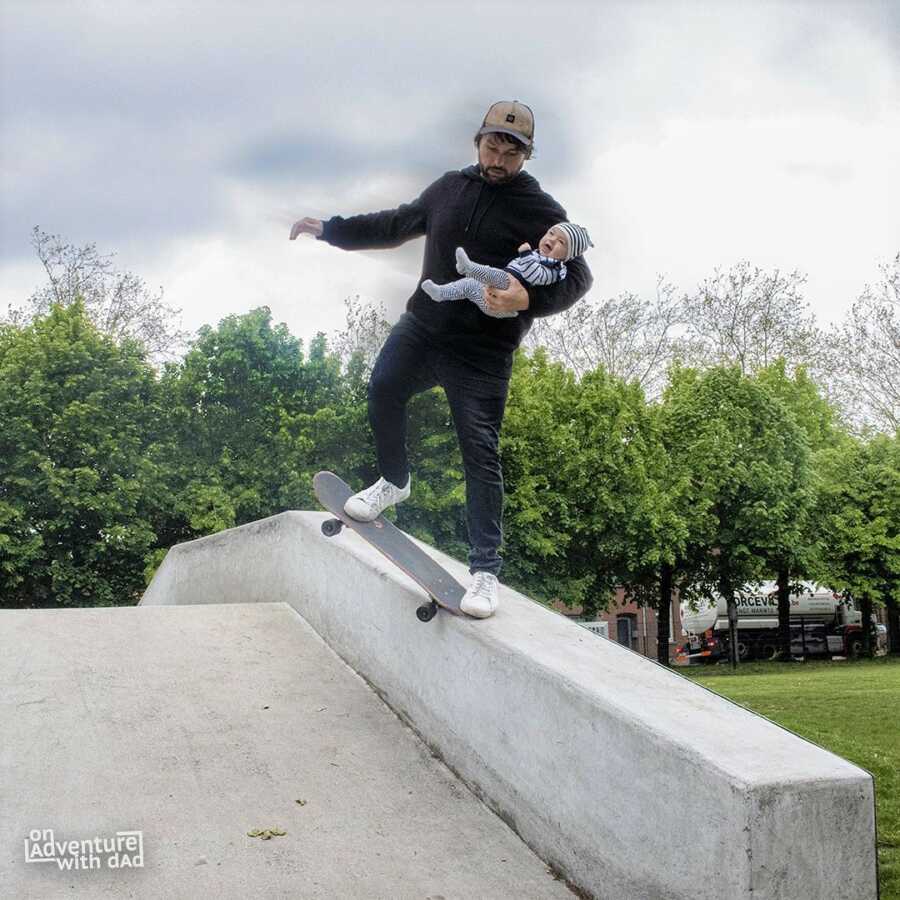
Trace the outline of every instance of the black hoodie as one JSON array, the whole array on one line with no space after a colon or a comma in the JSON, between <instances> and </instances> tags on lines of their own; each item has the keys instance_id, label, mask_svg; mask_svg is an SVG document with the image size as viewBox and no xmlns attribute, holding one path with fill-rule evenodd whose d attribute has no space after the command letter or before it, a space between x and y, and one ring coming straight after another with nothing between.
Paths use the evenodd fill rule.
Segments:
<instances>
[{"instance_id":1,"label":"black hoodie","mask_svg":"<svg viewBox=\"0 0 900 900\"><path fill-rule=\"evenodd\" d=\"M337 215L325 222L321 240L344 250L393 248L424 234L426 239L422 271L419 282L429 278L440 285L460 278L455 266L455 247L462 246L473 261L501 268L517 255L519 245L527 241L534 249L548 228L567 219L565 210L524 170L506 183L492 184L483 178L476 165L446 173L423 191L417 199L396 209L344 218ZM418 287L407 303L407 310L437 343L480 370L507 378L511 372L512 355L536 316L545 316L568 309L589 290L593 278L582 256L567 262L567 277L556 284L540 287L523 284L529 295L529 308L513 318L492 318L469 301L435 302Z\"/></svg>"}]
</instances>

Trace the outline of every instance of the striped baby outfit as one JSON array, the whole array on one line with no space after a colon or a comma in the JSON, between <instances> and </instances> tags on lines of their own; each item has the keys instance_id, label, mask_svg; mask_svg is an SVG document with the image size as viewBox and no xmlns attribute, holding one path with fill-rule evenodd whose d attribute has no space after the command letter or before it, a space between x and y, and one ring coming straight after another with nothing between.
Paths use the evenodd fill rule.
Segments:
<instances>
[{"instance_id":1,"label":"striped baby outfit","mask_svg":"<svg viewBox=\"0 0 900 900\"><path fill-rule=\"evenodd\" d=\"M508 263L504 270L513 274L518 278L536 286L543 286L555 283L565 278L566 274L566 267L563 261L541 255L537 250L521 252L517 257Z\"/></svg>"},{"instance_id":2,"label":"striped baby outfit","mask_svg":"<svg viewBox=\"0 0 900 900\"><path fill-rule=\"evenodd\" d=\"M541 255L537 250L522 251L502 269L476 263L469 260L462 248L457 248L457 269L467 277L440 286L429 280L423 281L422 288L431 298L439 302L467 299L476 304L483 313L494 318L509 318L517 316L517 312L498 313L489 311L483 295L483 284L504 290L509 287L509 274L532 285L543 286L553 284L564 279L566 275L566 266L562 261Z\"/></svg>"}]
</instances>

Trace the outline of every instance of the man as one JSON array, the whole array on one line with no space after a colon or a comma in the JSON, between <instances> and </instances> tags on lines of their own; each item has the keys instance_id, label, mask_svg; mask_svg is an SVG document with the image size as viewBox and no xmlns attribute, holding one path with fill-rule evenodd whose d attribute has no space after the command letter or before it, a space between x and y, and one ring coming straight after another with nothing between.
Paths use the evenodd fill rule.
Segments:
<instances>
[{"instance_id":1,"label":"man","mask_svg":"<svg viewBox=\"0 0 900 900\"><path fill-rule=\"evenodd\" d=\"M491 616L498 606L498 576L501 566L503 484L499 453L499 435L507 397L513 354L535 318L566 310L588 291L593 279L582 256L570 261L566 279L547 286L524 285L511 275L508 289L485 288L486 313L473 303L437 303L418 286L375 362L368 389L369 419L375 438L380 480L347 500L346 513L362 520L373 520L386 508L409 497L410 471L406 447L406 405L413 395L439 385L445 390L460 444L466 477L466 509L470 545L469 564L473 579L460 606L465 613L480 618ZM471 258L501 268L517 247L528 241L533 247L550 227L567 219L565 211L522 167L533 151L534 123L531 109L518 101L493 103L475 137L478 164L444 174L412 202L391 210L324 221L307 217L293 224L290 240L305 232L343 250L391 248L424 234L426 239L421 280L430 279L439 284L456 279L455 248L460 245Z\"/></svg>"}]
</instances>

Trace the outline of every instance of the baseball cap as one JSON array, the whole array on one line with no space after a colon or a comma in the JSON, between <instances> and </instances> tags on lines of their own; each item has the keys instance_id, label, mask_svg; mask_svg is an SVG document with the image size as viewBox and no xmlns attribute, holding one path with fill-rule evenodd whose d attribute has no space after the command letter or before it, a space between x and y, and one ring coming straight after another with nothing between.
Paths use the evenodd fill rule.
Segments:
<instances>
[{"instance_id":1,"label":"baseball cap","mask_svg":"<svg viewBox=\"0 0 900 900\"><path fill-rule=\"evenodd\" d=\"M533 145L534 131L534 117L531 109L526 105L515 101L498 101L491 105L484 118L482 126L477 135L497 132L507 134L522 142L530 149Z\"/></svg>"}]
</instances>

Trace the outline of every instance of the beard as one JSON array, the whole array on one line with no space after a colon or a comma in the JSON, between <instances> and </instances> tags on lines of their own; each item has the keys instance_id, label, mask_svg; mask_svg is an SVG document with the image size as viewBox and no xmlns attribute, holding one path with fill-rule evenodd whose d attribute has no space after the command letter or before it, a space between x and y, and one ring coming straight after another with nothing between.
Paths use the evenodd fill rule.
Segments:
<instances>
[{"instance_id":1,"label":"beard","mask_svg":"<svg viewBox=\"0 0 900 900\"><path fill-rule=\"evenodd\" d=\"M497 168L491 168L485 169L479 162L479 169L480 173L485 180L493 184L502 184L510 181L518 175L521 169L513 173L509 173L504 170Z\"/></svg>"}]
</instances>

